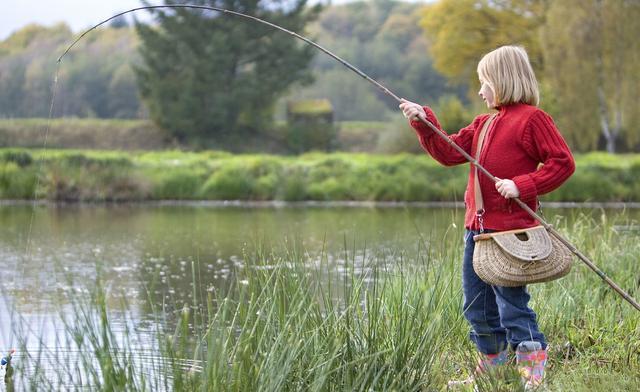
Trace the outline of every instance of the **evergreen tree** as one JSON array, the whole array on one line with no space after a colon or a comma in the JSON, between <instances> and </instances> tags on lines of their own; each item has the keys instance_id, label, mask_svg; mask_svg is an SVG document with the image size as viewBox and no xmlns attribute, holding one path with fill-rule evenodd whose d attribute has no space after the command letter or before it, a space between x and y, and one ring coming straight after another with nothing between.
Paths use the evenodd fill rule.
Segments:
<instances>
[{"instance_id":1,"label":"evergreen tree","mask_svg":"<svg viewBox=\"0 0 640 392\"><path fill-rule=\"evenodd\" d=\"M171 132L178 141L198 146L218 146L241 141L249 131L264 129L270 124L276 100L294 83L310 81L311 75L308 69L315 49L274 28L237 17L204 10L182 9L159 9L151 11L160 26L137 24L141 44L142 65L136 69L141 95L146 103L152 118L162 127ZM306 0L281 1L243 0L202 0L194 4L219 7L255 16L297 32L302 32L306 24L317 17L321 7L306 8ZM165 4L175 4L166 0Z\"/></svg>"}]
</instances>

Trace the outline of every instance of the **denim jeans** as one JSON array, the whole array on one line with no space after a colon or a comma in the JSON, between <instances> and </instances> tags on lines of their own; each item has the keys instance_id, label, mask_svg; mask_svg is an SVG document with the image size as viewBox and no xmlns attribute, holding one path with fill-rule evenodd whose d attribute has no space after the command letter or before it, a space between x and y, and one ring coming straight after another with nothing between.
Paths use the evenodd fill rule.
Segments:
<instances>
[{"instance_id":1,"label":"denim jeans","mask_svg":"<svg viewBox=\"0 0 640 392\"><path fill-rule=\"evenodd\" d=\"M494 354L504 350L510 345L515 350L518 344L523 341L536 341L541 343L542 347L546 348L545 336L539 331L534 311L528 307L530 296L525 286L513 287L492 286L481 280L475 272L472 265L474 246L473 236L478 233L467 229L465 235L465 245L463 265L463 275L464 315L471 326L470 338L476 345L479 351L486 354Z\"/></svg>"}]
</instances>

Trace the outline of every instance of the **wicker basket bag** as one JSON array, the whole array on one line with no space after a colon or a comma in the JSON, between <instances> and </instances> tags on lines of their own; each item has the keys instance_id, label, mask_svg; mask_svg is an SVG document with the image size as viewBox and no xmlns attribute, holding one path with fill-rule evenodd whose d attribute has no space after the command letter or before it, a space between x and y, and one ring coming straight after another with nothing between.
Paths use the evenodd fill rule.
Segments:
<instances>
[{"instance_id":1,"label":"wicker basket bag","mask_svg":"<svg viewBox=\"0 0 640 392\"><path fill-rule=\"evenodd\" d=\"M534 283L550 281L564 276L570 271L572 264L572 252L560 241L549 234L545 227L541 226L530 228L491 233L483 233L482 217L484 213L484 204L479 182L479 173L476 166L474 184L474 197L481 234L474 236L475 245L473 257L473 267L478 276L484 281L491 285L513 287ZM486 120L479 135L476 151L476 160L479 161L485 137L495 116L494 114Z\"/></svg>"},{"instance_id":2,"label":"wicker basket bag","mask_svg":"<svg viewBox=\"0 0 640 392\"><path fill-rule=\"evenodd\" d=\"M481 234L474 236L475 246L473 257L473 267L478 276L484 281L492 285L511 287L554 280L564 276L570 272L573 260L571 251L557 239L549 234L543 226L537 226L532 228L492 233Z\"/></svg>"}]
</instances>

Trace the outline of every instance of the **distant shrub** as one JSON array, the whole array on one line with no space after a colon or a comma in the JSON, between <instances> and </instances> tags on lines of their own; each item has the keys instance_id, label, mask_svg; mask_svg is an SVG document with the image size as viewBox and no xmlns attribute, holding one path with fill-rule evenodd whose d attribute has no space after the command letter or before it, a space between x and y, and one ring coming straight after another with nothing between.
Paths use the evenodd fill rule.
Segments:
<instances>
[{"instance_id":1,"label":"distant shrub","mask_svg":"<svg viewBox=\"0 0 640 392\"><path fill-rule=\"evenodd\" d=\"M405 152L414 153L419 153L423 151L415 132L411 127L406 120L399 119L393 122L393 127L391 127L385 132L380 135L377 143L376 152L387 154L396 154Z\"/></svg>"},{"instance_id":2,"label":"distant shrub","mask_svg":"<svg viewBox=\"0 0 640 392\"><path fill-rule=\"evenodd\" d=\"M450 95L445 95L440 98L434 106L433 109L443 130L449 133L454 133L465 127L471 123L475 116L456 96Z\"/></svg>"},{"instance_id":3,"label":"distant shrub","mask_svg":"<svg viewBox=\"0 0 640 392\"><path fill-rule=\"evenodd\" d=\"M305 179L308 173L307 168L298 164L297 164L286 167L283 171L281 181L276 193L276 200L293 201L301 201L307 199L307 192L306 181Z\"/></svg>"},{"instance_id":4,"label":"distant shrub","mask_svg":"<svg viewBox=\"0 0 640 392\"><path fill-rule=\"evenodd\" d=\"M338 125L337 144L337 150L351 152L375 152L378 144L379 137L390 129L394 127L393 123L389 122L376 122L372 121L366 122L358 121L351 121L349 122L342 122Z\"/></svg>"},{"instance_id":5,"label":"distant shrub","mask_svg":"<svg viewBox=\"0 0 640 392\"><path fill-rule=\"evenodd\" d=\"M255 184L255 180L250 171L243 167L235 165L228 167L222 167L212 174L202 187L200 197L207 199L228 200L236 199L249 200L253 199Z\"/></svg>"},{"instance_id":6,"label":"distant shrub","mask_svg":"<svg viewBox=\"0 0 640 392\"><path fill-rule=\"evenodd\" d=\"M544 200L553 201L613 201L611 202L637 200L637 195L630 194L632 182L624 182L623 178L628 169L620 168L610 168L594 165L581 166L572 177L564 184L559 188L550 194L544 196Z\"/></svg>"},{"instance_id":7,"label":"distant shrub","mask_svg":"<svg viewBox=\"0 0 640 392\"><path fill-rule=\"evenodd\" d=\"M156 178L156 186L153 186L152 197L156 199L174 199L178 200L185 199L195 199L199 197L203 181L206 177L191 168L178 168L170 171L165 171Z\"/></svg>"},{"instance_id":8,"label":"distant shrub","mask_svg":"<svg viewBox=\"0 0 640 392\"><path fill-rule=\"evenodd\" d=\"M86 155L82 153L72 153L63 156L60 160L62 164L78 168L122 168L131 167L132 163L130 159L124 156L110 157L102 157L98 158Z\"/></svg>"},{"instance_id":9,"label":"distant shrub","mask_svg":"<svg viewBox=\"0 0 640 392\"><path fill-rule=\"evenodd\" d=\"M7 199L29 199L33 198L37 181L36 172L35 170L22 168L15 162L0 163L0 198Z\"/></svg>"},{"instance_id":10,"label":"distant shrub","mask_svg":"<svg viewBox=\"0 0 640 392\"><path fill-rule=\"evenodd\" d=\"M31 165L33 162L33 158L28 152L24 151L17 151L9 150L4 152L3 152L0 159L6 162L13 162L17 164L21 168Z\"/></svg>"}]
</instances>

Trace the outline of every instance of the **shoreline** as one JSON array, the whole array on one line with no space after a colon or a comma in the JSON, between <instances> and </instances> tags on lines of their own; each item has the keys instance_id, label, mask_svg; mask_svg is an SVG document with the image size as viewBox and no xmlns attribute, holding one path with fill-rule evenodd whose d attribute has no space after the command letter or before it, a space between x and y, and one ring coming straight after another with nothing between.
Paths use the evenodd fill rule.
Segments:
<instances>
[{"instance_id":1,"label":"shoreline","mask_svg":"<svg viewBox=\"0 0 640 392\"><path fill-rule=\"evenodd\" d=\"M20 206L29 205L53 207L76 206L143 206L156 207L173 206L219 208L229 207L234 208L460 208L464 208L464 202L446 201L422 202L348 201L280 201L276 200L268 201L220 200L158 200L136 201L62 201L40 200L17 200L7 199L0 201L0 206ZM542 202L540 207L557 209L570 208L615 209L640 209L640 202Z\"/></svg>"}]
</instances>

